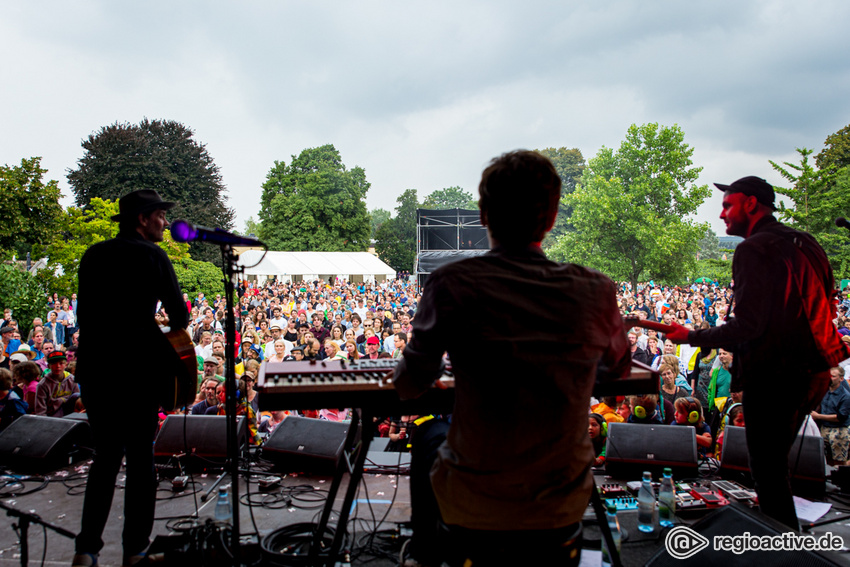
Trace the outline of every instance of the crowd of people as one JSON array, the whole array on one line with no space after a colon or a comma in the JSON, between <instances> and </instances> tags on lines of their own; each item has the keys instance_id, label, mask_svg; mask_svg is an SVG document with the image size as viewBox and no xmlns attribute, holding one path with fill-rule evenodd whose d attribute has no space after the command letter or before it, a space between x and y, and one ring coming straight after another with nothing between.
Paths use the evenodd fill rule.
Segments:
<instances>
[{"instance_id":1,"label":"crowd of people","mask_svg":"<svg viewBox=\"0 0 850 567\"><path fill-rule=\"evenodd\" d=\"M338 359L352 361L362 358L400 358L412 332L412 323L421 294L410 278L377 283L303 281L299 283L243 282L237 290L235 368L243 403L240 412L249 416L251 438L256 444L273 430L291 410L261 412L256 384L261 362ZM646 364L661 375L659 395L631 396L596 400L590 411L589 430L596 447L596 465L604 463L604 437L600 423L622 422L684 425L697 427L701 454L721 456L722 430L726 423L744 424L740 389L732 388L732 351L721 348L712 349L678 345L654 330L633 326L627 333L633 360ZM5 310L1 329L3 346L0 362L0 430L24 413L57 417L84 410L74 378L79 330L76 326L76 293L70 297L49 297L46 316L34 318L24 339L10 310ZM692 330L724 325L733 300L732 287L703 283L684 287L641 284L634 292L628 283L619 284L617 301L622 317L666 323L676 322ZM201 292L195 297L183 296L190 322L187 331L194 343L198 364L197 400L184 411L193 415L224 415L225 337L226 304L222 296L207 297ZM825 440L829 463L837 465L850 462L850 389L842 367L833 370L845 387L828 391L823 408L805 425L809 432L820 430ZM409 450L411 433L419 416L394 416L379 423L375 434L391 437L390 450ZM844 341L850 343L850 298L845 291L834 322ZM336 421L349 418L346 407L297 411L301 415ZM161 310L157 319L165 326L168 314Z\"/></svg>"}]
</instances>

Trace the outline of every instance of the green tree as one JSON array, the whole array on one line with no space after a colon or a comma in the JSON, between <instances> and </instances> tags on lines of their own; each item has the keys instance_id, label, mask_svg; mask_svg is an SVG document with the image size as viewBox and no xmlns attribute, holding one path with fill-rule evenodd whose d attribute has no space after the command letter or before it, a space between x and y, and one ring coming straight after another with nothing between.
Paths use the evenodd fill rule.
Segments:
<instances>
[{"instance_id":1,"label":"green tree","mask_svg":"<svg viewBox=\"0 0 850 567\"><path fill-rule=\"evenodd\" d=\"M376 236L375 249L380 259L397 271L413 271L416 252L416 210L419 206L416 189L407 189L397 199L396 216L383 223L378 230Z\"/></svg>"},{"instance_id":2,"label":"green tree","mask_svg":"<svg viewBox=\"0 0 850 567\"><path fill-rule=\"evenodd\" d=\"M35 277L18 265L0 264L0 309L12 308L13 316L18 322L23 337L25 338L29 333L32 321L36 316L43 316L46 310L46 296L43 286L37 281Z\"/></svg>"},{"instance_id":3,"label":"green tree","mask_svg":"<svg viewBox=\"0 0 850 567\"><path fill-rule=\"evenodd\" d=\"M246 236L253 235L256 237L260 234L261 225L253 219L253 215L245 221L245 226L243 234Z\"/></svg>"},{"instance_id":4,"label":"green tree","mask_svg":"<svg viewBox=\"0 0 850 567\"><path fill-rule=\"evenodd\" d=\"M581 151L577 148L569 149L565 147L558 148L547 148L537 151L551 160L562 182L562 195L566 196L573 192L587 165ZM572 209L562 198L554 227L543 241L542 246L547 249L554 245L558 238L571 229L570 220Z\"/></svg>"},{"instance_id":5,"label":"green tree","mask_svg":"<svg viewBox=\"0 0 850 567\"><path fill-rule=\"evenodd\" d=\"M215 294L224 294L224 281L221 269L210 262L196 261L188 257L173 261L173 267L182 291L192 297L196 297L200 291L208 297L215 297Z\"/></svg>"},{"instance_id":6,"label":"green tree","mask_svg":"<svg viewBox=\"0 0 850 567\"><path fill-rule=\"evenodd\" d=\"M3 220L0 224L0 257L10 258L14 254L23 256L32 250L32 246L45 244L52 238L57 218L63 213L59 202L60 192L57 181L53 180L44 183L41 178L47 170L40 168L41 157L34 157L29 159L22 159L20 166L0 166L0 208L3 212Z\"/></svg>"},{"instance_id":7,"label":"green tree","mask_svg":"<svg viewBox=\"0 0 850 567\"><path fill-rule=\"evenodd\" d=\"M366 180L365 171L359 167L348 170L343 163L340 154L331 144L316 148L304 149L298 157L292 156L291 165L276 161L263 185L259 217L261 221L260 238L273 250L296 251L362 251L368 249L371 225L365 201L370 184Z\"/></svg>"},{"instance_id":8,"label":"green tree","mask_svg":"<svg viewBox=\"0 0 850 567\"><path fill-rule=\"evenodd\" d=\"M703 237L698 241L699 249L698 260L715 259L720 259L722 255L719 245L719 240L715 232L710 228L708 228Z\"/></svg>"},{"instance_id":9,"label":"green tree","mask_svg":"<svg viewBox=\"0 0 850 567\"><path fill-rule=\"evenodd\" d=\"M817 167L822 171L833 173L844 167L850 166L850 124L839 131L828 136L824 143L824 149L817 155L815 159Z\"/></svg>"},{"instance_id":10,"label":"green tree","mask_svg":"<svg viewBox=\"0 0 850 567\"><path fill-rule=\"evenodd\" d=\"M826 251L836 276L843 277L850 274L850 237L847 230L835 226L835 219L845 215L850 208L850 166L831 169L817 170L808 162L813 150L798 147L799 163L784 162L780 164L770 161L773 168L792 184L789 188L775 187L776 192L787 197L791 201L792 207L787 207L780 201L777 213L780 218L795 227L811 233Z\"/></svg>"},{"instance_id":11,"label":"green tree","mask_svg":"<svg viewBox=\"0 0 850 567\"><path fill-rule=\"evenodd\" d=\"M471 193L465 191L460 187L454 186L452 187L436 190L427 196L422 204L422 208L427 209L437 209L441 210L459 208L459 209L478 210L477 198L476 200Z\"/></svg>"},{"instance_id":12,"label":"green tree","mask_svg":"<svg viewBox=\"0 0 850 567\"><path fill-rule=\"evenodd\" d=\"M138 125L117 123L102 128L81 143L85 152L74 170L69 171L67 178L73 190L77 206L86 210L94 197L113 201L135 190L144 188L157 190L163 199L176 202L177 206L168 213L171 219L181 218L195 224L232 230L234 213L227 205L224 185L218 168L204 146L196 141L192 130L178 122L165 120L149 120L145 118ZM191 255L197 259L220 263L219 248L200 242L190 243Z\"/></svg>"},{"instance_id":13,"label":"green tree","mask_svg":"<svg viewBox=\"0 0 850 567\"><path fill-rule=\"evenodd\" d=\"M722 285L729 285L732 278L732 259L723 260L722 258L698 259L691 277L692 281L705 276Z\"/></svg>"},{"instance_id":14,"label":"green tree","mask_svg":"<svg viewBox=\"0 0 850 567\"><path fill-rule=\"evenodd\" d=\"M118 224L109 218L118 213L118 202L106 200L94 197L87 208L70 207L61 215L55 227L53 240L46 246L38 248L39 256L47 256L47 268L38 271L37 277L42 286L51 293L55 292L68 296L77 291L79 263L86 250L93 244L115 237L118 232ZM189 244L175 242L167 229L164 234L164 240L160 245L173 261L189 258Z\"/></svg>"},{"instance_id":15,"label":"green tree","mask_svg":"<svg viewBox=\"0 0 850 567\"><path fill-rule=\"evenodd\" d=\"M382 224L391 218L391 212L381 208L377 208L370 211L371 229L371 238L375 239L378 230Z\"/></svg>"},{"instance_id":16,"label":"green tree","mask_svg":"<svg viewBox=\"0 0 850 567\"><path fill-rule=\"evenodd\" d=\"M566 205L574 207L570 222L576 229L561 236L549 251L554 258L576 262L601 270L614 279L631 281L634 290L638 281L656 280L667 281L683 281L693 270L700 240L708 226L688 219L709 194L709 187L695 185L701 168L691 167L693 150L684 140L684 132L676 125L669 127L647 124L642 126L632 125L617 151L603 147L588 165L576 190L564 198Z\"/></svg>"}]
</instances>

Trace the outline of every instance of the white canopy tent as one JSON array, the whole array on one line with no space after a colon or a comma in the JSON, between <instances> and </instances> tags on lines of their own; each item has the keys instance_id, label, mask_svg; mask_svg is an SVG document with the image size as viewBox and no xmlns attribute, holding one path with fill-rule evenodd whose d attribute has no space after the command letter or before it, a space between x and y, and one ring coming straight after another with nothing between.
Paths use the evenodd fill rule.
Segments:
<instances>
[{"instance_id":1,"label":"white canopy tent","mask_svg":"<svg viewBox=\"0 0 850 567\"><path fill-rule=\"evenodd\" d=\"M376 256L367 252L297 252L269 251L260 263L254 266L262 256L263 252L259 250L246 250L240 256L240 264L244 266L253 266L245 269L245 274L248 279L262 281L276 277L279 281L295 281L320 279L333 283L336 278L345 279L351 282L375 282L395 278L396 272Z\"/></svg>"}]
</instances>

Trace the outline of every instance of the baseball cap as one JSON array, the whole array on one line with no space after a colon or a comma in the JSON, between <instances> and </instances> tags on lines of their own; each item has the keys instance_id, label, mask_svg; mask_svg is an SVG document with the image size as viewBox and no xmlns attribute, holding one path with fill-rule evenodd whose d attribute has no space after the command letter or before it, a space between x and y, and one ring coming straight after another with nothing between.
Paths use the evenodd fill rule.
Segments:
<instances>
[{"instance_id":1,"label":"baseball cap","mask_svg":"<svg viewBox=\"0 0 850 567\"><path fill-rule=\"evenodd\" d=\"M776 211L775 200L775 193L773 187L763 179L755 176L748 176L734 181L731 185L726 185L718 183L713 184L719 189L724 192L742 193L749 196L754 196L762 204Z\"/></svg>"},{"instance_id":2,"label":"baseball cap","mask_svg":"<svg viewBox=\"0 0 850 567\"><path fill-rule=\"evenodd\" d=\"M371 345L375 345L380 344L379 340L376 336L372 336L367 339L366 343Z\"/></svg>"}]
</instances>

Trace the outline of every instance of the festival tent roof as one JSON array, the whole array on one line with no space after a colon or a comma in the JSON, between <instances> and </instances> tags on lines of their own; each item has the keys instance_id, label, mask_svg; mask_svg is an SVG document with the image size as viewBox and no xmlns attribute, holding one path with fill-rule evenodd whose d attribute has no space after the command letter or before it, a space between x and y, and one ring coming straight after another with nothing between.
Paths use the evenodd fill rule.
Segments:
<instances>
[{"instance_id":1,"label":"festival tent roof","mask_svg":"<svg viewBox=\"0 0 850 567\"><path fill-rule=\"evenodd\" d=\"M247 250L240 255L240 264L246 267L245 272L246 276L277 276L286 279L291 276L341 276L351 280L355 276L362 276L366 279L395 278L396 272L372 253L364 252L297 252L269 251L259 264L255 265L262 256L263 252L258 250Z\"/></svg>"}]
</instances>

